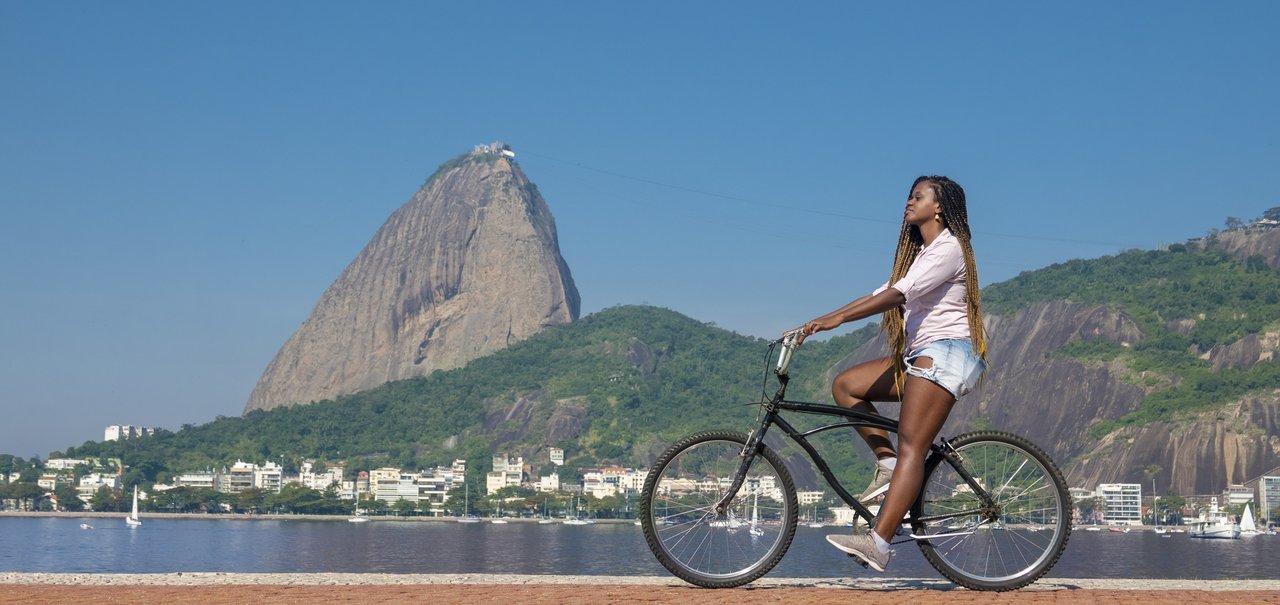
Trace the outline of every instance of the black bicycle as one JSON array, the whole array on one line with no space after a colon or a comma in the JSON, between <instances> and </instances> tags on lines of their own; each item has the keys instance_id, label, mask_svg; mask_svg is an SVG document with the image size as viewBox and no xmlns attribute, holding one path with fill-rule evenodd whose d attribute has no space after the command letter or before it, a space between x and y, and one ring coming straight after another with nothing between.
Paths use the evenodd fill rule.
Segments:
<instances>
[{"instance_id":1,"label":"black bicycle","mask_svg":"<svg viewBox=\"0 0 1280 605\"><path fill-rule=\"evenodd\" d=\"M649 471L643 487L640 512L646 542L661 564L682 580L707 588L737 587L762 577L782 559L793 539L798 521L796 487L780 456L764 444L764 437L775 425L805 452L833 490L867 526L874 526L874 514L843 487L808 438L831 429L867 426L897 433L897 421L830 405L785 400L789 366L798 347L794 334L770 344L769 360L778 344L781 348L773 370L779 385L773 397L762 399L759 425L753 432L705 431L681 439L664 452ZM926 460L923 490L905 518L896 543L915 541L932 567L957 584L974 590L1003 591L1024 587L1044 575L1059 559L1070 537L1072 509L1066 484L1056 464L1039 448L1020 436L998 431L976 431L952 439L940 438ZM783 418L782 412L838 417L836 422L801 432Z\"/></svg>"}]
</instances>

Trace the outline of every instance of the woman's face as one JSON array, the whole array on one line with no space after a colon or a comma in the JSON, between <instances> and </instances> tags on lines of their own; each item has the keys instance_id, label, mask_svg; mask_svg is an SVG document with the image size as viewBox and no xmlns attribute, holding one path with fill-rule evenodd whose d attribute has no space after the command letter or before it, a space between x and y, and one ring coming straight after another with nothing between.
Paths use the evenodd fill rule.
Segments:
<instances>
[{"instance_id":1,"label":"woman's face","mask_svg":"<svg viewBox=\"0 0 1280 605\"><path fill-rule=\"evenodd\" d=\"M940 210L932 184L928 181L921 181L915 185L906 203L904 215L906 222L918 226L933 220Z\"/></svg>"}]
</instances>

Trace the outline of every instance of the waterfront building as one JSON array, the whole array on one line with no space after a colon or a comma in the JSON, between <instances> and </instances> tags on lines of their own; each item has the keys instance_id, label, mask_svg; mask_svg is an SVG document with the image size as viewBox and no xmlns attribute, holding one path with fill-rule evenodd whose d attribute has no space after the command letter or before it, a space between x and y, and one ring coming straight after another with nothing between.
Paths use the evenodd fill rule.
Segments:
<instances>
[{"instance_id":1,"label":"waterfront building","mask_svg":"<svg viewBox=\"0 0 1280 605\"><path fill-rule=\"evenodd\" d=\"M222 486L222 491L226 493L240 493L255 486L254 474L257 467L251 463L244 462L238 459L228 472L225 473L225 479Z\"/></svg>"},{"instance_id":2,"label":"waterfront building","mask_svg":"<svg viewBox=\"0 0 1280 605\"><path fill-rule=\"evenodd\" d=\"M1255 497L1254 490L1244 485L1229 485L1223 494L1224 508L1232 506L1243 505L1243 504L1253 502Z\"/></svg>"},{"instance_id":3,"label":"waterfront building","mask_svg":"<svg viewBox=\"0 0 1280 605\"><path fill-rule=\"evenodd\" d=\"M253 474L253 486L257 488L266 490L273 493L280 493L283 481L283 470L281 466L272 462L268 461L260 467L255 468Z\"/></svg>"},{"instance_id":4,"label":"waterfront building","mask_svg":"<svg viewBox=\"0 0 1280 605\"><path fill-rule=\"evenodd\" d=\"M212 489L216 491L223 491L222 486L222 475L209 471L203 472L186 473L180 476L175 479L175 485L179 487L202 488Z\"/></svg>"},{"instance_id":5,"label":"waterfront building","mask_svg":"<svg viewBox=\"0 0 1280 605\"><path fill-rule=\"evenodd\" d=\"M1119 525L1142 525L1141 507L1142 489L1140 484L1121 484L1102 484L1097 487L1096 496L1104 501L1105 505L1102 517L1104 523Z\"/></svg>"},{"instance_id":6,"label":"waterfront building","mask_svg":"<svg viewBox=\"0 0 1280 605\"><path fill-rule=\"evenodd\" d=\"M322 472L316 472L314 461L304 461L300 466L300 471L296 481L302 485L319 491L323 491L332 485L341 485L344 472L344 467L340 465L330 465Z\"/></svg>"},{"instance_id":7,"label":"waterfront building","mask_svg":"<svg viewBox=\"0 0 1280 605\"><path fill-rule=\"evenodd\" d=\"M798 503L799 505L804 506L815 504L821 501L823 496L823 491L798 491L796 492Z\"/></svg>"},{"instance_id":8,"label":"waterfront building","mask_svg":"<svg viewBox=\"0 0 1280 605\"><path fill-rule=\"evenodd\" d=\"M1258 490L1259 494L1259 517L1261 521L1260 526L1275 525L1277 517L1280 517L1280 476L1263 475L1259 480Z\"/></svg>"}]
</instances>

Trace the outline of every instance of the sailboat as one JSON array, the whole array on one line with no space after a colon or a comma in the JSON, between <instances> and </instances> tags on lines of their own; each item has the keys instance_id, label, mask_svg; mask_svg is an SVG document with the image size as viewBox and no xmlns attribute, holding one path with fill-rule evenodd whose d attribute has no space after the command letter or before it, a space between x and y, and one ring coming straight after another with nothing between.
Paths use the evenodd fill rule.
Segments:
<instances>
[{"instance_id":1,"label":"sailboat","mask_svg":"<svg viewBox=\"0 0 1280 605\"><path fill-rule=\"evenodd\" d=\"M136 484L134 489L131 514L125 519L127 526L132 527L139 527L142 523L138 517L138 488Z\"/></svg>"},{"instance_id":2,"label":"sailboat","mask_svg":"<svg viewBox=\"0 0 1280 605\"><path fill-rule=\"evenodd\" d=\"M574 516L567 516L563 522L563 524L568 525L587 525L588 521L585 520L575 514ZM577 511L577 498L575 496L574 506L576 514Z\"/></svg>"},{"instance_id":3,"label":"sailboat","mask_svg":"<svg viewBox=\"0 0 1280 605\"><path fill-rule=\"evenodd\" d=\"M353 516L347 519L348 522L357 523L363 523L369 521L368 517L364 516L364 512L359 507L359 502L357 498Z\"/></svg>"},{"instance_id":4,"label":"sailboat","mask_svg":"<svg viewBox=\"0 0 1280 605\"><path fill-rule=\"evenodd\" d=\"M464 514L457 519L458 523L479 523L480 519L479 517L470 513L469 504L469 488L464 488Z\"/></svg>"},{"instance_id":5,"label":"sailboat","mask_svg":"<svg viewBox=\"0 0 1280 605\"><path fill-rule=\"evenodd\" d=\"M537 522L540 524L551 524L555 522L547 515L547 501L548 500L544 499L544 509L542 518Z\"/></svg>"},{"instance_id":6,"label":"sailboat","mask_svg":"<svg viewBox=\"0 0 1280 605\"><path fill-rule=\"evenodd\" d=\"M1257 529L1255 521L1251 512L1250 506L1247 502L1239 526L1241 535L1256 535L1260 533Z\"/></svg>"},{"instance_id":7,"label":"sailboat","mask_svg":"<svg viewBox=\"0 0 1280 605\"><path fill-rule=\"evenodd\" d=\"M759 526L758 503L758 491L756 491L753 496L749 530L749 534L752 536L761 536L764 532Z\"/></svg>"}]
</instances>

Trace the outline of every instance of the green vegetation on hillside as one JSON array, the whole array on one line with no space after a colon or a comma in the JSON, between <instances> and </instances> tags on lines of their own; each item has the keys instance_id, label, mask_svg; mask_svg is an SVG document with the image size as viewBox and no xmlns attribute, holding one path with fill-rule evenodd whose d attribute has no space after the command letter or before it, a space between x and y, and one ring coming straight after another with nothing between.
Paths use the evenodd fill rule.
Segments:
<instances>
[{"instance_id":1,"label":"green vegetation on hillside","mask_svg":"<svg viewBox=\"0 0 1280 605\"><path fill-rule=\"evenodd\" d=\"M1245 370L1231 369L1216 372L1197 354L1263 330L1280 317L1280 275L1258 257L1243 263L1218 250L1195 243L1173 246L1167 251L1132 251L1113 256L1057 264L984 289L984 306L993 313L1010 315L1037 301L1058 300L1115 306L1131 316L1145 337L1129 348L1109 341L1071 343L1057 353L1087 360L1122 363L1131 374L1150 376L1144 387L1174 384L1151 392L1138 410L1121 418L1092 426L1091 433L1096 439L1122 426L1176 418L1179 414L1216 407L1252 391L1280 386L1280 363L1273 361Z\"/></svg>"},{"instance_id":2,"label":"green vegetation on hillside","mask_svg":"<svg viewBox=\"0 0 1280 605\"><path fill-rule=\"evenodd\" d=\"M347 472L387 466L411 469L428 468L460 458L468 460L468 480L481 485L494 452L535 452L548 445L566 448L566 472L578 466L615 465L642 467L675 439L698 430L717 428L749 430L756 412L743 404L760 401L767 341L716 328L663 309L627 305L605 310L568 325L550 328L529 339L458 369L396 382L334 400L262 411L129 441L91 442L66 450L66 457L121 457L128 469L125 483L166 481L179 472L228 466L236 460L281 462L292 471L301 459L345 460ZM793 394L829 401L821 373L874 334L873 326L823 342L811 341L797 358ZM547 435L565 429L547 425L552 416L579 427L576 439L560 436L548 442ZM833 459L857 474L864 465Z\"/></svg>"}]
</instances>

